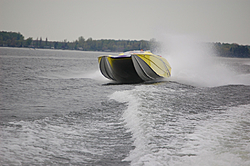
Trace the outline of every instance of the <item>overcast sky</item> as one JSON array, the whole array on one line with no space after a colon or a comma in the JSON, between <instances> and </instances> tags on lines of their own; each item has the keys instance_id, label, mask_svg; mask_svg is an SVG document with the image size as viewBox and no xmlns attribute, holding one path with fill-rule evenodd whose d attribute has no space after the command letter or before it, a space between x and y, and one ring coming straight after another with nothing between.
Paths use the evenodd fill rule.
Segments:
<instances>
[{"instance_id":1,"label":"overcast sky","mask_svg":"<svg viewBox=\"0 0 250 166\"><path fill-rule=\"evenodd\" d=\"M78 39L81 35L86 39L90 37L94 39L125 39L136 40L156 38L166 33L171 34L192 35L197 36L208 42L223 42L245 44L250 45L250 0L0 0L0 31L12 31L22 33L26 38L31 37L34 39L42 37L44 39L62 41L65 39L72 41Z\"/></svg>"}]
</instances>

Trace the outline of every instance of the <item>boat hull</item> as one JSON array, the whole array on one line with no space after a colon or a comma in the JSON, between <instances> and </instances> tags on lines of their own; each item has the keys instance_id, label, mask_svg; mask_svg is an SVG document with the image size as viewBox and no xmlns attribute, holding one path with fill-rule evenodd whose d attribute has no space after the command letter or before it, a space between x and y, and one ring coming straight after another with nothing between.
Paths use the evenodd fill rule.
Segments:
<instances>
[{"instance_id":1,"label":"boat hull","mask_svg":"<svg viewBox=\"0 0 250 166\"><path fill-rule=\"evenodd\" d=\"M131 57L121 58L115 58L104 56L100 59L99 65L101 72L106 78L122 83L124 83L143 82L143 81L139 75L137 73L133 64Z\"/></svg>"},{"instance_id":2,"label":"boat hull","mask_svg":"<svg viewBox=\"0 0 250 166\"><path fill-rule=\"evenodd\" d=\"M132 54L129 56L101 56L98 58L99 62L99 67L101 72L106 78L122 83L137 83L141 82L154 80L162 78L166 78L170 76L171 74L171 68L167 61L163 58L159 56L152 54Z\"/></svg>"}]
</instances>

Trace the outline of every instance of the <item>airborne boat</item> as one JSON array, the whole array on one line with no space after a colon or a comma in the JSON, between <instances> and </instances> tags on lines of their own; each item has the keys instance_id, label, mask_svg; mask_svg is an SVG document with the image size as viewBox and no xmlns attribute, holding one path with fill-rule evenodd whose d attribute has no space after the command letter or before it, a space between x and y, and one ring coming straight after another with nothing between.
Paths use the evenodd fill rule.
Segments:
<instances>
[{"instance_id":1,"label":"airborne boat","mask_svg":"<svg viewBox=\"0 0 250 166\"><path fill-rule=\"evenodd\" d=\"M99 67L102 74L107 78L111 80L113 80L120 83L138 83L148 81L156 80L162 78L166 78L171 76L171 68L167 60L159 55L155 55L149 51L145 51L141 50L142 51L130 51L122 53L118 55L105 55L98 57Z\"/></svg>"}]
</instances>

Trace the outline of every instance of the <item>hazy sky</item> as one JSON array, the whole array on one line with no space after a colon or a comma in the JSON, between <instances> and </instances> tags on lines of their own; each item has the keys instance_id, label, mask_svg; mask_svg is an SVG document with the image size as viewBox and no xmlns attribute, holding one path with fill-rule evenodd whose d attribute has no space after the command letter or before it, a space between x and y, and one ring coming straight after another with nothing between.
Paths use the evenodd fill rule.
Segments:
<instances>
[{"instance_id":1,"label":"hazy sky","mask_svg":"<svg viewBox=\"0 0 250 166\"><path fill-rule=\"evenodd\" d=\"M164 34L193 35L202 38L206 41L213 42L223 42L245 44L250 45L250 0L0 0L0 31L12 31L22 33L26 38L31 37L34 39L42 37L43 39L56 40L61 41L65 39L72 41L78 39L81 35L86 39L90 37L94 39L135 39L137 40L155 38Z\"/></svg>"}]
</instances>

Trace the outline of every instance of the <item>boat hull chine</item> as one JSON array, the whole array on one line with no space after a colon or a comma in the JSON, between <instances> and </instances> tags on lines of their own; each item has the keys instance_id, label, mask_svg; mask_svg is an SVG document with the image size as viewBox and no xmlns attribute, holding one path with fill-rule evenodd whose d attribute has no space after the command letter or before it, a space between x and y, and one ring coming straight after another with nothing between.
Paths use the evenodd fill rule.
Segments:
<instances>
[{"instance_id":1,"label":"boat hull chine","mask_svg":"<svg viewBox=\"0 0 250 166\"><path fill-rule=\"evenodd\" d=\"M135 69L137 73L141 78L142 79L145 81L150 81L156 79L161 78L161 76L157 75L148 64L144 61L138 56L137 55L133 55L131 56L132 58Z\"/></svg>"},{"instance_id":2,"label":"boat hull chine","mask_svg":"<svg viewBox=\"0 0 250 166\"><path fill-rule=\"evenodd\" d=\"M112 68L108 60L108 57L104 56L102 57L100 57L99 62L99 67L102 74L107 78L113 80L115 80L113 73Z\"/></svg>"}]
</instances>

